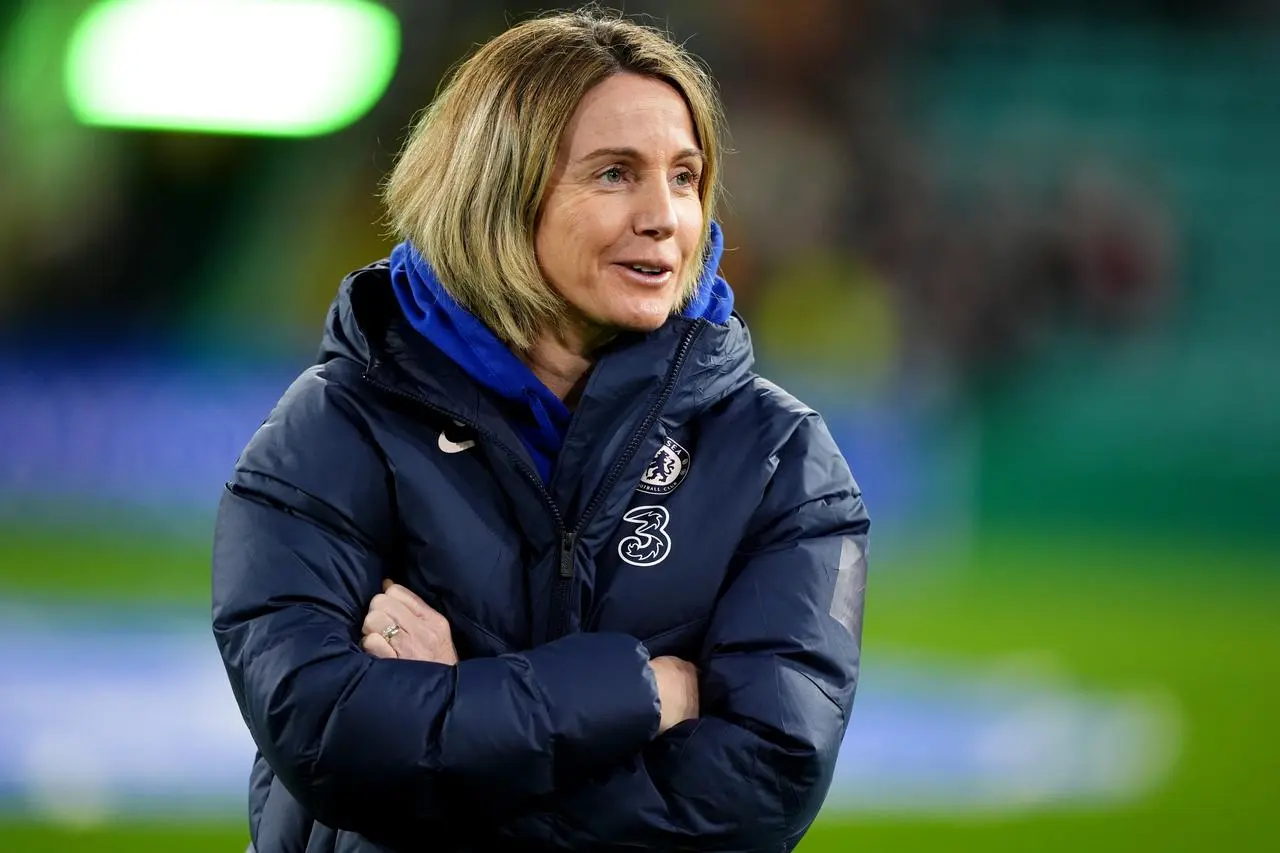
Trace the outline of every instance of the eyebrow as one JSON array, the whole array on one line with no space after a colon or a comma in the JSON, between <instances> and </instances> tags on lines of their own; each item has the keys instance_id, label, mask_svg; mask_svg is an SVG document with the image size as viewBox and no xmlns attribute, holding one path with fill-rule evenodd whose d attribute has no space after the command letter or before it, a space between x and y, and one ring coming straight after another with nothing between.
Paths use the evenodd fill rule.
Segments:
<instances>
[{"instance_id":1,"label":"eyebrow","mask_svg":"<svg viewBox=\"0 0 1280 853\"><path fill-rule=\"evenodd\" d=\"M594 150L580 159L583 161L608 158L615 158L642 161L646 159L637 149L629 147L606 147ZM706 159L701 149L691 148L685 148L677 151L674 159L696 158L700 160Z\"/></svg>"}]
</instances>

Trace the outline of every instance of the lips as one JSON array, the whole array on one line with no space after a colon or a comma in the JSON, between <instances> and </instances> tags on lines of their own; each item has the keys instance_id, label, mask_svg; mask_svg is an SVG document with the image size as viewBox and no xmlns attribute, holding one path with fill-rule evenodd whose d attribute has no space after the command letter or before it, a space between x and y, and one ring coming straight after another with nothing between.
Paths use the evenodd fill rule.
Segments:
<instances>
[{"instance_id":1,"label":"lips","mask_svg":"<svg viewBox=\"0 0 1280 853\"><path fill-rule=\"evenodd\" d=\"M620 266L632 268L639 272L650 274L659 274L672 271L672 266L660 260L654 259L636 259L617 262Z\"/></svg>"},{"instance_id":2,"label":"lips","mask_svg":"<svg viewBox=\"0 0 1280 853\"><path fill-rule=\"evenodd\" d=\"M647 286L661 286L666 284L673 275L672 268L660 262L642 262L620 262L613 265L619 270L623 277L631 281Z\"/></svg>"}]
</instances>

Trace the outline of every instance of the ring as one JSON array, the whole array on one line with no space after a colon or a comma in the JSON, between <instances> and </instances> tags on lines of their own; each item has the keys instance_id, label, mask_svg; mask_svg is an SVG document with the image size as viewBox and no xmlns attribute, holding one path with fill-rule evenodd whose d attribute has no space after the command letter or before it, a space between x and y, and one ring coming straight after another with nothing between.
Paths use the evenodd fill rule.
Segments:
<instances>
[{"instance_id":1,"label":"ring","mask_svg":"<svg viewBox=\"0 0 1280 853\"><path fill-rule=\"evenodd\" d=\"M382 630L380 633L383 638L389 642L391 639L402 631L401 627L393 622L392 624Z\"/></svg>"}]
</instances>

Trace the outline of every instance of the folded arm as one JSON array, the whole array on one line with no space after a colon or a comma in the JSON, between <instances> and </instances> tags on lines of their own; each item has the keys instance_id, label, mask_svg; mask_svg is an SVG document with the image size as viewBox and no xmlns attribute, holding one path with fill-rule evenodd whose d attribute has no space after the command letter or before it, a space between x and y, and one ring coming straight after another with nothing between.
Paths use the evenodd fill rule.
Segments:
<instances>
[{"instance_id":1,"label":"folded arm","mask_svg":"<svg viewBox=\"0 0 1280 853\"><path fill-rule=\"evenodd\" d=\"M358 646L364 609L389 571L380 546L393 540L393 517L384 465L341 404L318 377L307 375L296 384L244 452L219 509L213 557L213 628L236 699L256 744L290 793L320 822L375 837L394 838L401 827L456 819L461 807L471 814L505 811L527 798L554 791L562 778L627 759L649 742L659 723L657 696L645 649L633 638L615 634L574 635L525 653L465 661L455 666L423 662L376 660Z\"/></svg>"},{"instance_id":2,"label":"folded arm","mask_svg":"<svg viewBox=\"0 0 1280 853\"><path fill-rule=\"evenodd\" d=\"M735 558L734 577L713 613L702 656L702 719L675 727L611 773L555 794L501 830L510 837L542 837L574 849L618 849L789 850L809 826L825 798L848 720L858 676L868 520L857 487L822 422L812 417L781 453L778 471L758 514L759 523Z\"/></svg>"}]
</instances>

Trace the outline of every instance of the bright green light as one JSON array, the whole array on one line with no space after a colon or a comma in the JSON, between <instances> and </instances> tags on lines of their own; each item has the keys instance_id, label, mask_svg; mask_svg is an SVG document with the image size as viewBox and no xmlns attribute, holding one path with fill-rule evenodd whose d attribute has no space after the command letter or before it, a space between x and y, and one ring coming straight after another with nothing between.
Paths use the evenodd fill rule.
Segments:
<instances>
[{"instance_id":1,"label":"bright green light","mask_svg":"<svg viewBox=\"0 0 1280 853\"><path fill-rule=\"evenodd\" d=\"M85 124L281 136L312 136L334 131L358 119L380 98L390 80L399 54L399 22L387 8L365 0L102 0L83 16L70 40L66 60L66 91L72 110Z\"/></svg>"}]
</instances>

